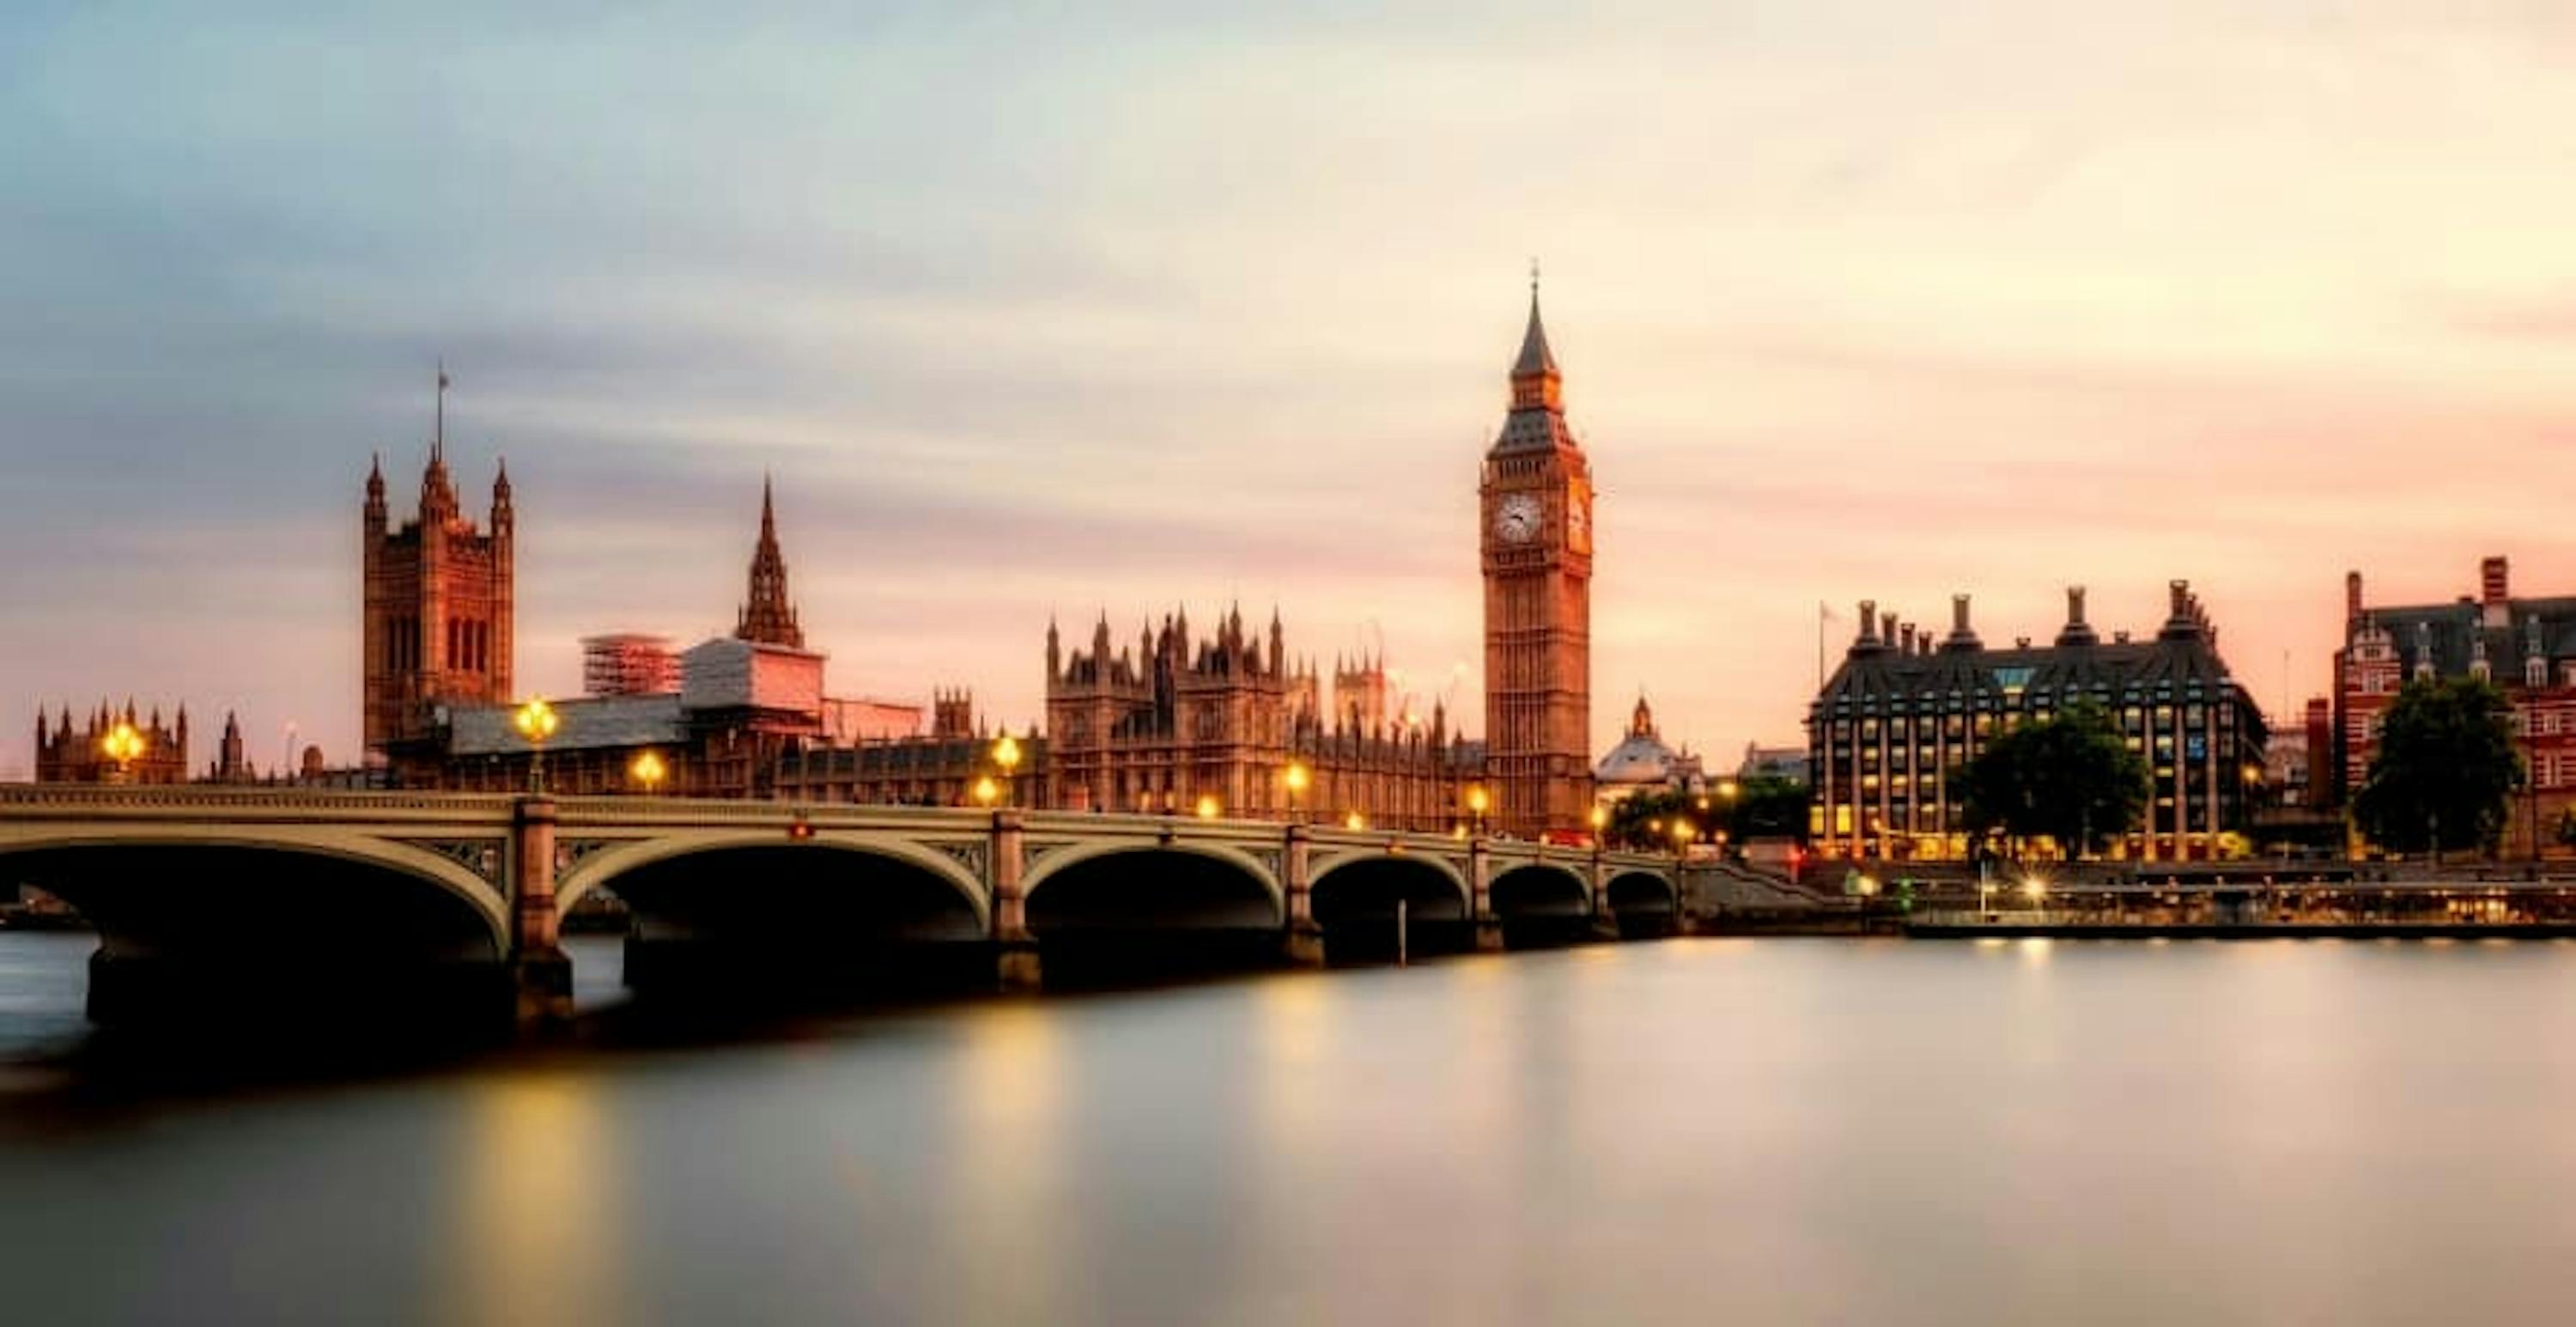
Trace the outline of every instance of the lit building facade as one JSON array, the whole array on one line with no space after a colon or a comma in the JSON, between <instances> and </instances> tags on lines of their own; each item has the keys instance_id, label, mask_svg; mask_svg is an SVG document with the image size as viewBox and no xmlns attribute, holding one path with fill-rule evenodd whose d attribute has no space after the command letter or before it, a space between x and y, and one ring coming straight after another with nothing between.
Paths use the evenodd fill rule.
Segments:
<instances>
[{"instance_id":1,"label":"lit building facade","mask_svg":"<svg viewBox=\"0 0 2576 1327\"><path fill-rule=\"evenodd\" d=\"M2508 559L2498 556L2482 560L2478 595L2440 604L2377 606L2366 605L2359 571L2346 575L2346 643L2335 657L2334 724L2336 790L2343 804L2366 781L2384 717L2405 682L2413 678L2480 677L2494 683L2508 697L2529 780L2508 816L2502 852L2523 857L2555 846L2557 821L2576 805L2576 596L2520 598L2511 595Z\"/></svg>"},{"instance_id":2,"label":"lit building facade","mask_svg":"<svg viewBox=\"0 0 2576 1327\"><path fill-rule=\"evenodd\" d=\"M74 729L69 706L64 707L50 727L40 706L35 727L35 777L38 782L89 783L179 784L189 780L188 719L184 704L166 725L156 704L148 716L138 716L134 702L129 699L121 713L103 703L83 717L80 728ZM131 729L138 740L137 754L120 763L107 752L107 738L121 724Z\"/></svg>"},{"instance_id":3,"label":"lit building facade","mask_svg":"<svg viewBox=\"0 0 2576 1327\"><path fill-rule=\"evenodd\" d=\"M1042 797L1058 809L1192 814L1205 802L1226 817L1345 821L1354 814L1372 826L1443 831L1474 818L1467 794L1482 773L1483 750L1449 732L1445 708L1436 706L1427 719L1387 714L1389 688L1377 660L1337 667L1332 723L1327 724L1318 673L1311 663L1289 665L1282 626L1274 612L1265 641L1255 641L1237 609L1221 619L1213 636L1194 640L1185 610L1115 653L1106 615L1097 621L1090 649L1066 652L1052 623L1047 638L1046 730L1049 739ZM1291 766L1302 771L1307 787L1291 788Z\"/></svg>"},{"instance_id":4,"label":"lit building facade","mask_svg":"<svg viewBox=\"0 0 2576 1327\"><path fill-rule=\"evenodd\" d=\"M1860 632L1810 708L1811 837L1824 855L1958 860L1971 852L1956 777L1998 732L2022 718L2042 718L2083 700L2099 705L2150 767L2153 783L2144 822L2114 841L2113 856L2146 861L2214 858L2223 851L2222 835L2245 828L2262 776L2267 734L2261 712L2216 651L2216 630L2184 581L2170 583L2170 614L2151 640L2132 640L2125 631L2104 642L2086 621L2082 588L2068 591L2068 619L2051 645L1988 649L1970 625L1968 596L1954 596L1952 629L1944 638L1861 603Z\"/></svg>"}]
</instances>

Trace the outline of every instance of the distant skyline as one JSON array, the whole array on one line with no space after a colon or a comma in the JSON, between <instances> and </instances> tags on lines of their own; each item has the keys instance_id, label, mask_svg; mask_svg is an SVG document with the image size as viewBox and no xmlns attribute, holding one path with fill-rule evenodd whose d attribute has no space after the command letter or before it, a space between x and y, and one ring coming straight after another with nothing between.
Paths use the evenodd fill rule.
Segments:
<instances>
[{"instance_id":1,"label":"distant skyline","mask_svg":"<svg viewBox=\"0 0 2576 1327\"><path fill-rule=\"evenodd\" d=\"M1642 685L1668 736L1729 765L1747 741L1794 742L1814 681L1819 603L1833 607L1829 665L1862 598L1940 628L1963 590L1989 643L2054 634L2066 583L2085 583L2099 628L2152 631L2174 576L2202 593L2230 663L2267 710L2324 690L2348 567L2380 602L2473 594L2481 555L2509 555L2517 593L2576 592L2576 540L2561 532L2576 416L2576 12L2517 0L2189 0L2113 13L2031 1L1591 6L1339 4L1233 17L1178 3L770 8L757 20L679 6L531 16L514 7L92 6L37 0L0 14L0 639L1 773L24 775L37 705L189 704L202 765L230 708L263 767L282 756L287 725L343 763L358 747L358 497L372 452L408 516L429 435L433 362L447 359L449 458L477 519L501 454L518 489L519 674L526 690L576 694L580 635L633 628L689 639L730 629L769 472L796 601L836 693L917 697L960 683L1014 727L1038 718L1048 615L1077 638L1104 609L1119 640L1173 608L1284 615L1292 651L1321 658L1373 646L1479 729L1475 467L1500 424L1533 254L1544 260L1548 327L1600 489L1593 681L1595 750L1609 747Z\"/></svg>"}]
</instances>

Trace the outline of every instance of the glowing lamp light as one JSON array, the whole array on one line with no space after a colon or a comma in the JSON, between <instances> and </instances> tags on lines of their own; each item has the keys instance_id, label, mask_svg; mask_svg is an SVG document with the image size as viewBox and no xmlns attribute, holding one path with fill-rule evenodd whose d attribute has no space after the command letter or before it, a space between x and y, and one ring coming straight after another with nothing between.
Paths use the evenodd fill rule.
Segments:
<instances>
[{"instance_id":1,"label":"glowing lamp light","mask_svg":"<svg viewBox=\"0 0 2576 1327\"><path fill-rule=\"evenodd\" d=\"M1367 819L1360 811L1354 810L1348 813L1344 820L1345 828L1352 831L1364 831L1367 827Z\"/></svg>"},{"instance_id":2,"label":"glowing lamp light","mask_svg":"<svg viewBox=\"0 0 2576 1327\"><path fill-rule=\"evenodd\" d=\"M560 725L560 717L550 704L541 697L532 697L514 710L512 716L513 727L531 748L530 791L535 794L544 793L543 743L556 733Z\"/></svg>"},{"instance_id":3,"label":"glowing lamp light","mask_svg":"<svg viewBox=\"0 0 2576 1327\"><path fill-rule=\"evenodd\" d=\"M991 807L999 797L999 786L991 776L983 776L978 778L973 788L973 796L979 805Z\"/></svg>"},{"instance_id":4,"label":"glowing lamp light","mask_svg":"<svg viewBox=\"0 0 2576 1327\"><path fill-rule=\"evenodd\" d=\"M1486 789L1480 785L1469 787L1466 798L1468 809L1477 816L1485 815L1490 806L1490 797Z\"/></svg>"},{"instance_id":5,"label":"glowing lamp light","mask_svg":"<svg viewBox=\"0 0 2576 1327\"><path fill-rule=\"evenodd\" d=\"M1307 766L1301 762L1292 762L1286 769L1284 776L1286 787L1292 794L1304 792L1309 786L1311 775Z\"/></svg>"},{"instance_id":6,"label":"glowing lamp light","mask_svg":"<svg viewBox=\"0 0 2576 1327\"><path fill-rule=\"evenodd\" d=\"M657 752L647 750L636 757L631 763L629 769L629 778L648 794L655 792L668 775L668 765Z\"/></svg>"},{"instance_id":7,"label":"glowing lamp light","mask_svg":"<svg viewBox=\"0 0 2576 1327\"><path fill-rule=\"evenodd\" d=\"M1195 812L1199 819L1210 820L1217 818L1221 810L1221 804L1218 798L1212 794L1202 794L1196 801Z\"/></svg>"},{"instance_id":8,"label":"glowing lamp light","mask_svg":"<svg viewBox=\"0 0 2576 1327\"><path fill-rule=\"evenodd\" d=\"M121 769L143 753L145 742L141 735L131 723L119 720L101 740L101 752Z\"/></svg>"},{"instance_id":9,"label":"glowing lamp light","mask_svg":"<svg viewBox=\"0 0 2576 1327\"><path fill-rule=\"evenodd\" d=\"M1023 757L1022 749L1015 739L1006 732L993 744L992 757L995 765L1001 769L1006 777L1013 773Z\"/></svg>"},{"instance_id":10,"label":"glowing lamp light","mask_svg":"<svg viewBox=\"0 0 2576 1327\"><path fill-rule=\"evenodd\" d=\"M513 711L513 728L530 744L539 744L551 738L560 728L560 716L543 697L532 697Z\"/></svg>"}]
</instances>

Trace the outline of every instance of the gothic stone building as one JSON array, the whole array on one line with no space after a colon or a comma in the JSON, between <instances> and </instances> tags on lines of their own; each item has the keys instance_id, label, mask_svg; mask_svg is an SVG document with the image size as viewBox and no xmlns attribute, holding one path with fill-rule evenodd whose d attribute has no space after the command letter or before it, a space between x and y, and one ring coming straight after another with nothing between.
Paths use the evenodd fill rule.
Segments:
<instances>
[{"instance_id":1,"label":"gothic stone building","mask_svg":"<svg viewBox=\"0 0 2576 1327\"><path fill-rule=\"evenodd\" d=\"M488 534L463 515L443 456L444 373L441 373L437 422L421 484L417 518L391 529L380 463L370 466L363 510L363 741L370 760L398 759L406 748L434 742L434 710L441 705L501 704L512 697L514 508L506 464L500 465L491 493Z\"/></svg>"},{"instance_id":2,"label":"gothic stone building","mask_svg":"<svg viewBox=\"0 0 2576 1327\"><path fill-rule=\"evenodd\" d=\"M1288 665L1282 626L1274 613L1265 642L1254 641L1237 609L1222 619L1213 637L1194 641L1185 610L1114 655L1106 615L1097 622L1090 649L1066 653L1052 623L1046 640L1049 803L1062 809L1189 814L1207 797L1228 817L1341 821L1356 814L1374 827L1448 831L1466 818L1466 789L1481 773L1481 750L1448 733L1446 710L1436 709L1424 726L1385 716L1387 689L1382 667L1337 668L1336 718L1328 725L1313 664ZM1290 765L1304 766L1310 785L1301 793L1289 789Z\"/></svg>"},{"instance_id":3,"label":"gothic stone building","mask_svg":"<svg viewBox=\"0 0 2576 1327\"><path fill-rule=\"evenodd\" d=\"M157 704L147 717L138 717L134 702L130 698L121 714L103 703L84 717L81 728L74 730L69 706L65 706L50 729L40 707L35 726L35 777L38 782L176 784L189 780L188 719L185 707L179 707L174 722L165 725ZM121 765L105 753L104 741L120 722L132 728L142 744L140 755Z\"/></svg>"},{"instance_id":4,"label":"gothic stone building","mask_svg":"<svg viewBox=\"0 0 2576 1327\"><path fill-rule=\"evenodd\" d=\"M1535 279L1524 341L1511 372L1510 409L1500 435L1485 456L1480 489L1485 634L1486 775L1492 786L1495 828L1521 838L1586 833L1593 793L1590 777L1589 631L1593 496L1588 462L1565 419L1561 376L1542 327Z\"/></svg>"},{"instance_id":5,"label":"gothic stone building","mask_svg":"<svg viewBox=\"0 0 2576 1327\"><path fill-rule=\"evenodd\" d=\"M2337 801L2343 801L2363 785L2376 752L2383 714L2408 679L2471 676L2488 679L2506 692L2531 779L2509 814L2501 851L2519 857L2554 842L2557 820L2576 804L2576 596L2512 597L2507 558L2490 556L2482 561L2479 595L2441 604L2366 606L2359 571L2346 575L2346 643L2334 658L2333 735Z\"/></svg>"},{"instance_id":6,"label":"gothic stone building","mask_svg":"<svg viewBox=\"0 0 2576 1327\"><path fill-rule=\"evenodd\" d=\"M677 690L646 694L586 697L554 704L560 727L542 748L548 786L564 793L654 792L705 797L772 796L778 770L791 754L822 733L824 656L803 649L777 536L772 492L764 483L759 533L735 636L703 643L679 654ZM527 787L537 754L515 729L506 689L507 659L495 659L503 685L487 698L476 691L432 695L418 736L392 746L394 779L402 786L504 791ZM661 761L662 779L650 787L640 784L636 761L649 751Z\"/></svg>"},{"instance_id":7,"label":"gothic stone building","mask_svg":"<svg viewBox=\"0 0 2576 1327\"><path fill-rule=\"evenodd\" d=\"M2145 756L2154 780L2145 823L2118 840L2114 855L2141 860L2207 859L2220 852L2219 836L2248 824L2250 780L2260 780L2266 737L2262 714L2216 652L2216 631L2184 581L2173 581L2168 618L2152 640L2133 641L2125 631L2104 643L2085 619L2083 589L2068 590L2068 619L2051 646L1988 649L1970 626L1967 595L1954 596L1952 629L1943 639L1861 603L1859 634L1811 707L1808 724L1814 780L1810 830L1820 855L1957 860L1971 850L1953 780L2003 727L2089 698L2110 714L2131 747Z\"/></svg>"}]
</instances>

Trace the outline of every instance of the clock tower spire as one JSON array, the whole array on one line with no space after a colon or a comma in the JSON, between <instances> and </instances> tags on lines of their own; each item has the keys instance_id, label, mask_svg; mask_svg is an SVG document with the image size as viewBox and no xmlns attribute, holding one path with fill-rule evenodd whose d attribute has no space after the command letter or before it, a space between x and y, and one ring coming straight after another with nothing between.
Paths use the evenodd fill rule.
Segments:
<instances>
[{"instance_id":1,"label":"clock tower spire","mask_svg":"<svg viewBox=\"0 0 2576 1327\"><path fill-rule=\"evenodd\" d=\"M1497 829L1533 839L1546 831L1580 832L1587 826L1591 798L1589 746L1589 584L1592 566L1592 492L1588 460L1565 421L1561 375L1542 324L1534 264L1529 315L1521 347L1510 373L1510 407L1501 432L1483 460L1480 489L1482 571L1485 589L1485 677L1487 768Z\"/></svg>"}]
</instances>

